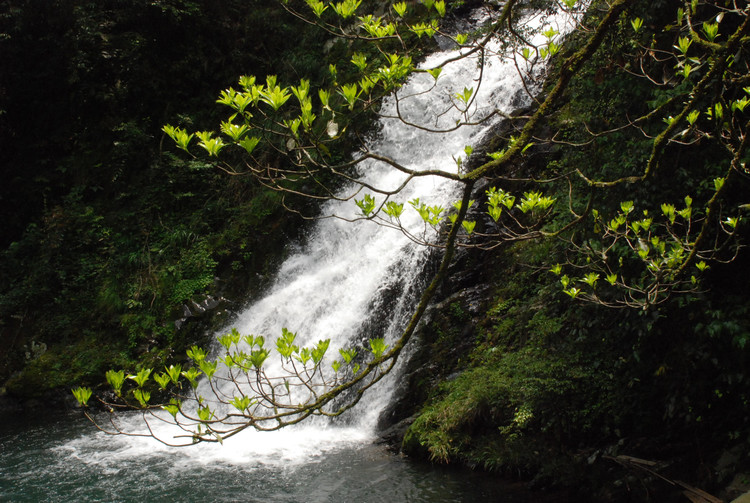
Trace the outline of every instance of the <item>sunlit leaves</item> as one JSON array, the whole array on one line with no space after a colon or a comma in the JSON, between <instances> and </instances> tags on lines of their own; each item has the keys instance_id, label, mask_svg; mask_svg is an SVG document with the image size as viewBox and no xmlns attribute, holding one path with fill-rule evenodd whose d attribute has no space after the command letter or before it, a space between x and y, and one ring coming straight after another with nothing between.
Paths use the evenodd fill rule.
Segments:
<instances>
[{"instance_id":1,"label":"sunlit leaves","mask_svg":"<svg viewBox=\"0 0 750 503\"><path fill-rule=\"evenodd\" d=\"M165 373L160 373L158 374L154 374L153 378L157 383L158 384L160 389L165 390L169 384L170 382L170 376Z\"/></svg>"},{"instance_id":2,"label":"sunlit leaves","mask_svg":"<svg viewBox=\"0 0 750 503\"><path fill-rule=\"evenodd\" d=\"M236 408L238 411L242 413L248 409L251 405L251 401L250 397L245 395L241 396L236 396L232 398L229 402L232 406Z\"/></svg>"},{"instance_id":3,"label":"sunlit leaves","mask_svg":"<svg viewBox=\"0 0 750 503\"><path fill-rule=\"evenodd\" d=\"M345 84L340 87L340 93L344 98L349 106L350 111L351 109L352 111L361 92L355 82L350 84Z\"/></svg>"},{"instance_id":4,"label":"sunlit leaves","mask_svg":"<svg viewBox=\"0 0 750 503\"><path fill-rule=\"evenodd\" d=\"M446 12L445 0L436 0L434 4L434 6L436 10L441 17L445 16Z\"/></svg>"},{"instance_id":5,"label":"sunlit leaves","mask_svg":"<svg viewBox=\"0 0 750 503\"><path fill-rule=\"evenodd\" d=\"M474 93L474 89L472 88L468 88L464 87L463 92L457 93L455 95L456 98L466 105L469 103Z\"/></svg>"},{"instance_id":6,"label":"sunlit leaves","mask_svg":"<svg viewBox=\"0 0 750 503\"><path fill-rule=\"evenodd\" d=\"M439 76L442 72L442 69L443 68L440 67L436 68L427 70L428 73L437 81Z\"/></svg>"},{"instance_id":7,"label":"sunlit leaves","mask_svg":"<svg viewBox=\"0 0 750 503\"><path fill-rule=\"evenodd\" d=\"M406 2L401 1L403 2L398 2L393 4L392 6L394 10L398 15L398 16L403 17L406 15L407 10L407 6Z\"/></svg>"},{"instance_id":8,"label":"sunlit leaves","mask_svg":"<svg viewBox=\"0 0 750 503\"><path fill-rule=\"evenodd\" d=\"M702 26L702 30L706 38L709 42L713 42L718 36L719 31L719 27L718 23L704 22Z\"/></svg>"},{"instance_id":9,"label":"sunlit leaves","mask_svg":"<svg viewBox=\"0 0 750 503\"><path fill-rule=\"evenodd\" d=\"M544 211L551 207L554 203L555 199L549 196L544 196L540 191L529 191L524 193L520 203L515 206L524 213L531 211Z\"/></svg>"},{"instance_id":10,"label":"sunlit leaves","mask_svg":"<svg viewBox=\"0 0 750 503\"><path fill-rule=\"evenodd\" d=\"M596 284L600 278L600 274L593 272L589 272L583 277L581 281L585 283L589 286L593 288L597 285Z\"/></svg>"},{"instance_id":11,"label":"sunlit leaves","mask_svg":"<svg viewBox=\"0 0 750 503\"><path fill-rule=\"evenodd\" d=\"M367 58L364 54L360 53L354 53L352 56L351 61L360 71L364 71L367 66Z\"/></svg>"},{"instance_id":12,"label":"sunlit leaves","mask_svg":"<svg viewBox=\"0 0 750 503\"><path fill-rule=\"evenodd\" d=\"M345 0L345 1L332 4L333 9L338 15L344 19L347 19L355 14L362 1L363 0Z\"/></svg>"},{"instance_id":13,"label":"sunlit leaves","mask_svg":"<svg viewBox=\"0 0 750 503\"><path fill-rule=\"evenodd\" d=\"M384 352L387 350L388 346L383 338L374 338L369 341L370 346L374 359L378 359L383 356Z\"/></svg>"},{"instance_id":14,"label":"sunlit leaves","mask_svg":"<svg viewBox=\"0 0 750 503\"><path fill-rule=\"evenodd\" d=\"M238 125L227 121L223 121L220 126L222 132L237 142L249 131L249 127L245 124Z\"/></svg>"},{"instance_id":15,"label":"sunlit leaves","mask_svg":"<svg viewBox=\"0 0 750 503\"><path fill-rule=\"evenodd\" d=\"M365 194L362 199L355 199L355 203L360 209L362 213L365 217L369 217L373 212L375 210L376 204L374 197L369 194Z\"/></svg>"},{"instance_id":16,"label":"sunlit leaves","mask_svg":"<svg viewBox=\"0 0 750 503\"><path fill-rule=\"evenodd\" d=\"M181 373L190 383L193 388L196 388L198 384L197 379L201 374L200 370L197 369L193 367Z\"/></svg>"},{"instance_id":17,"label":"sunlit leaves","mask_svg":"<svg viewBox=\"0 0 750 503\"><path fill-rule=\"evenodd\" d=\"M311 8L316 17L320 18L325 11L329 7L325 3L319 0L306 0L307 5Z\"/></svg>"},{"instance_id":18,"label":"sunlit leaves","mask_svg":"<svg viewBox=\"0 0 750 503\"><path fill-rule=\"evenodd\" d=\"M142 407L147 407L151 396L150 392L139 388L133 391L133 395Z\"/></svg>"},{"instance_id":19,"label":"sunlit leaves","mask_svg":"<svg viewBox=\"0 0 750 503\"><path fill-rule=\"evenodd\" d=\"M260 93L260 101L266 103L272 107L274 111L278 111L291 96L288 88L282 88L276 84L276 76L267 76L267 85Z\"/></svg>"},{"instance_id":20,"label":"sunlit leaves","mask_svg":"<svg viewBox=\"0 0 750 503\"><path fill-rule=\"evenodd\" d=\"M261 368L266 360L270 354L268 350L263 348L256 350L250 352L249 360L254 368L259 369Z\"/></svg>"},{"instance_id":21,"label":"sunlit leaves","mask_svg":"<svg viewBox=\"0 0 750 503\"><path fill-rule=\"evenodd\" d=\"M739 110L740 112L744 112L744 111L748 104L750 104L750 99L746 96L740 99L734 100L731 105L732 110L735 111Z\"/></svg>"},{"instance_id":22,"label":"sunlit leaves","mask_svg":"<svg viewBox=\"0 0 750 503\"><path fill-rule=\"evenodd\" d=\"M394 24L390 23L383 24L381 18L377 18L371 15L367 15L359 18L362 24L362 28L372 37L377 38L383 38L394 35L396 32L396 27Z\"/></svg>"},{"instance_id":23,"label":"sunlit leaves","mask_svg":"<svg viewBox=\"0 0 750 503\"><path fill-rule=\"evenodd\" d=\"M202 348L194 345L186 352L187 356L197 363L205 359L206 355L206 351Z\"/></svg>"},{"instance_id":24,"label":"sunlit leaves","mask_svg":"<svg viewBox=\"0 0 750 503\"><path fill-rule=\"evenodd\" d=\"M178 147L188 152L188 148L190 141L194 135L192 134L188 134L185 130L178 127L174 127L169 125L165 125L162 129L167 135L171 137Z\"/></svg>"},{"instance_id":25,"label":"sunlit leaves","mask_svg":"<svg viewBox=\"0 0 750 503\"><path fill-rule=\"evenodd\" d=\"M421 22L410 26L410 30L414 33L420 38L423 36L431 37L437 32L438 26L436 19L428 23Z\"/></svg>"},{"instance_id":26,"label":"sunlit leaves","mask_svg":"<svg viewBox=\"0 0 750 503\"><path fill-rule=\"evenodd\" d=\"M203 372L209 379L213 376L217 369L217 362L215 361L202 360L199 364L199 367Z\"/></svg>"},{"instance_id":27,"label":"sunlit leaves","mask_svg":"<svg viewBox=\"0 0 750 503\"><path fill-rule=\"evenodd\" d=\"M249 154L253 154L252 153L259 143L261 138L253 137L246 137L241 140L237 143Z\"/></svg>"},{"instance_id":28,"label":"sunlit leaves","mask_svg":"<svg viewBox=\"0 0 750 503\"><path fill-rule=\"evenodd\" d=\"M174 419L176 416L180 410L181 405L179 401L175 399L171 399L169 404L161 406L162 408L170 414Z\"/></svg>"},{"instance_id":29,"label":"sunlit leaves","mask_svg":"<svg viewBox=\"0 0 750 503\"><path fill-rule=\"evenodd\" d=\"M425 223L431 226L435 227L439 225L443 218L441 215L444 211L443 207L435 205L429 206L418 198L415 198L408 202L417 212Z\"/></svg>"},{"instance_id":30,"label":"sunlit leaves","mask_svg":"<svg viewBox=\"0 0 750 503\"><path fill-rule=\"evenodd\" d=\"M498 221L503 211L503 207L509 210L513 207L516 197L501 189L499 189L492 187L486 191L487 199L488 213L492 219L496 222Z\"/></svg>"},{"instance_id":31,"label":"sunlit leaves","mask_svg":"<svg viewBox=\"0 0 750 503\"><path fill-rule=\"evenodd\" d=\"M687 37L680 36L678 40L678 44L674 47L679 50L683 57L687 56L687 53L693 41Z\"/></svg>"},{"instance_id":32,"label":"sunlit leaves","mask_svg":"<svg viewBox=\"0 0 750 503\"><path fill-rule=\"evenodd\" d=\"M293 353L297 352L299 348L294 344L296 337L296 333L291 332L286 328L282 328L282 336L277 339L276 342L277 350L282 357L286 359L289 359Z\"/></svg>"},{"instance_id":33,"label":"sunlit leaves","mask_svg":"<svg viewBox=\"0 0 750 503\"><path fill-rule=\"evenodd\" d=\"M122 389L125 379L125 375L124 371L120 371L108 370L105 375L106 379L108 383L112 388L118 396L121 395Z\"/></svg>"},{"instance_id":34,"label":"sunlit leaves","mask_svg":"<svg viewBox=\"0 0 750 503\"><path fill-rule=\"evenodd\" d=\"M357 355L357 351L356 350L352 348L348 349L342 349L339 349L339 353L347 365L352 363L354 359Z\"/></svg>"},{"instance_id":35,"label":"sunlit leaves","mask_svg":"<svg viewBox=\"0 0 750 503\"><path fill-rule=\"evenodd\" d=\"M631 20L631 25L635 33L639 33L642 29L643 25L643 21L641 18L637 17Z\"/></svg>"},{"instance_id":36,"label":"sunlit leaves","mask_svg":"<svg viewBox=\"0 0 750 503\"><path fill-rule=\"evenodd\" d=\"M199 145L207 151L210 155L214 156L218 156L219 152L225 145L224 141L219 137L213 137L213 132L209 131L203 131L199 132L196 132L196 136L200 139Z\"/></svg>"},{"instance_id":37,"label":"sunlit leaves","mask_svg":"<svg viewBox=\"0 0 750 503\"><path fill-rule=\"evenodd\" d=\"M134 375L127 375L128 379L134 380L138 387L141 387L147 382L152 371L152 369L148 368L143 368Z\"/></svg>"},{"instance_id":38,"label":"sunlit leaves","mask_svg":"<svg viewBox=\"0 0 750 503\"><path fill-rule=\"evenodd\" d=\"M80 406L83 407L87 406L88 402L92 395L92 390L87 387L77 387L79 388L71 389L71 391Z\"/></svg>"},{"instance_id":39,"label":"sunlit leaves","mask_svg":"<svg viewBox=\"0 0 750 503\"><path fill-rule=\"evenodd\" d=\"M385 214L392 218L399 219L403 212L404 207L403 203L397 203L393 201L388 201L385 205L384 210Z\"/></svg>"},{"instance_id":40,"label":"sunlit leaves","mask_svg":"<svg viewBox=\"0 0 750 503\"><path fill-rule=\"evenodd\" d=\"M314 364L317 365L322 361L327 351L330 344L330 339L326 339L324 340L320 340L316 345L311 351L311 356Z\"/></svg>"}]
</instances>

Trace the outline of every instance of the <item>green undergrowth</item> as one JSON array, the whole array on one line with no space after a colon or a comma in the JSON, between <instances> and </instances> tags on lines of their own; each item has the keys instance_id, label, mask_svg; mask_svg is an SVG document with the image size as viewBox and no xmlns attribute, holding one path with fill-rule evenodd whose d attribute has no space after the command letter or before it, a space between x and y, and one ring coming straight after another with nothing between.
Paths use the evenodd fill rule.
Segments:
<instances>
[{"instance_id":1,"label":"green undergrowth","mask_svg":"<svg viewBox=\"0 0 750 503\"><path fill-rule=\"evenodd\" d=\"M428 373L439 370L439 377L429 376L420 393L425 398L403 440L404 452L440 463L457 463L531 480L543 486L563 486L598 489L628 475L608 458L622 454L666 462L665 476L692 478L708 489L729 481L702 471L703 463L715 462L725 448L749 445L750 394L746 392L750 318L741 279L743 266L716 270L711 279L724 287L715 293L680 299L654 311L615 310L571 302L559 289L558 279L542 265L561 251L555 242L517 244L494 256L486 273L493 288L478 316L456 316L467 308L460 299L445 306L425 331L426 352L431 355Z\"/></svg>"}]
</instances>

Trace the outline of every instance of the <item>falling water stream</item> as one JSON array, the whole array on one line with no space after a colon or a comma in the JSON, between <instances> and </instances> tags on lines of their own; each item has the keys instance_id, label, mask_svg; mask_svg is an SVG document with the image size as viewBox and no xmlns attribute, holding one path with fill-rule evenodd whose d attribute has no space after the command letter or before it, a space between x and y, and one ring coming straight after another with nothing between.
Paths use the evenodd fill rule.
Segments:
<instances>
[{"instance_id":1,"label":"falling water stream","mask_svg":"<svg viewBox=\"0 0 750 503\"><path fill-rule=\"evenodd\" d=\"M375 443L377 417L391 399L397 372L370 390L343 422L315 421L269 433L246 431L224 443L176 449L157 444L152 439L104 435L80 417L0 418L4 427L0 433L0 501L255 501L259 502L396 501L540 501L492 477L409 462ZM269 291L242 311L232 325L244 334L263 335L272 342L285 326L298 334L298 345L309 345L321 339L331 338L329 353L376 335L391 341L400 334L421 290L420 280L430 251L413 243L397 230L384 228L367 221L350 222L335 218L321 219L296 251L283 263ZM477 87L476 101L471 110L474 119L486 116L498 106L504 113L524 104L518 73L512 64L488 60L479 86L477 59L469 58L447 66L439 77L439 87L424 95L419 93L433 86L433 77L418 73L400 92L400 112L411 121L438 128L454 125L457 117L443 114L452 96L466 87ZM378 132L369 141L368 147L412 169L437 169L456 172L455 157L465 157L464 146L478 143L491 124L464 128L446 134L430 133L407 126L395 119L382 119ZM404 203L416 197L449 209L459 187L435 176L413 180L396 199ZM382 163L369 162L361 168L362 180L392 189L403 181L403 176ZM351 202L327 202L321 213L353 218L357 207ZM421 225L417 213L404 211L403 225L415 229ZM432 68L452 53L439 53L428 57L421 67ZM140 428L138 414L123 419L126 430ZM395 113L395 100L388 100L381 111L386 115ZM436 125L435 114L442 114Z\"/></svg>"}]
</instances>

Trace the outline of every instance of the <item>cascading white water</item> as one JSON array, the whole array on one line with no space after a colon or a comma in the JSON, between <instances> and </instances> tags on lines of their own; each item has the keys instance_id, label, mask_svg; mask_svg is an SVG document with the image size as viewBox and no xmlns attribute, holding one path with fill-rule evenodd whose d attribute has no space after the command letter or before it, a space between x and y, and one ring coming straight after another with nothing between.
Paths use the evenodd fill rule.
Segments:
<instances>
[{"instance_id":1,"label":"cascading white water","mask_svg":"<svg viewBox=\"0 0 750 503\"><path fill-rule=\"evenodd\" d=\"M281 267L273 283L264 296L245 309L232 324L242 334L262 335L272 344L283 327L298 333L297 345L308 346L322 339L331 338L329 354L336 354L339 348L370 337L385 337L388 343L400 334L414 306L420 278L429 250L412 242L400 232L362 220L353 222L328 217L317 222L306 241ZM308 460L330 449L370 440L374 435L378 415L392 397L393 376L369 390L357 407L348 412L350 419L345 425L325 423L304 424L269 433L245 431L220 446L212 445L181 452L182 459L203 463L219 460L228 462L282 465ZM485 60L481 84L477 81L480 67L475 56L446 65L439 78L437 88L422 94L434 84L433 77L424 73L415 75L400 91L399 111L407 120L435 129L452 127L459 117L445 112L454 96L466 87L478 88L471 108L472 120L481 118L498 109L505 113L524 104L520 78L513 62L491 59ZM460 128L449 133L432 133L409 126L396 119L383 118L377 135L368 142L370 150L389 157L414 170L433 169L456 172L455 157L465 157L464 147L476 143L492 124ZM405 203L417 197L431 204L449 208L457 196L457 185L437 176L413 179L395 200ZM88 455L96 457L97 446L108 446L103 456L112 456L115 450L118 456L139 456L165 448L147 439L117 437L117 443L108 437L97 436L68 443L67 448L75 451L88 444ZM369 161L361 166L362 180L387 189L399 187L405 176L382 163ZM358 210L353 202L331 202L324 205L322 213L354 218ZM423 224L416 212L405 210L401 223L416 234ZM421 64L421 68L433 68L456 53L445 52L431 55ZM385 320L380 333L368 333L373 316ZM385 115L395 115L395 99L387 99L381 111ZM562 33L569 30L562 16L557 29ZM124 426L133 428L138 425L139 416L135 416ZM273 362L269 359L267 373L273 375Z\"/></svg>"}]
</instances>

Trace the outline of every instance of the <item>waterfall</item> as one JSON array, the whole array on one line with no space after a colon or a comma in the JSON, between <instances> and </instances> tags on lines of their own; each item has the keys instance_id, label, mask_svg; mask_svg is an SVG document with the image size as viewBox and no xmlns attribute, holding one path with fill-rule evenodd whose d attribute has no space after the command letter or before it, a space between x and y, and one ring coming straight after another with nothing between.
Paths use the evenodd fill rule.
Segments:
<instances>
[{"instance_id":1,"label":"waterfall","mask_svg":"<svg viewBox=\"0 0 750 503\"><path fill-rule=\"evenodd\" d=\"M342 216L318 220L306 239L281 266L272 284L262 297L246 307L231 324L242 334L263 335L272 346L284 327L298 334L297 345L309 346L322 339L331 338L328 354L337 354L338 349L374 337L383 337L390 343L401 334L421 292L420 279L430 253L429 248L414 243L398 230L379 226L368 220L346 221L356 217L358 209L353 202L329 201L322 206L321 214ZM217 460L247 464L288 465L297 461L306 461L338 446L369 441L374 437L378 415L389 402L397 375L393 374L371 389L341 424L326 422L305 423L273 432L244 431L221 445L207 445L181 452L182 458L205 464ZM529 103L514 63L493 58L485 60L480 84L478 55L448 64L443 70L433 90L434 78L427 73L416 73L399 92L399 112L410 121L432 129L451 128L460 117L446 112L456 93L473 86L477 90L470 111L472 122L498 111L506 113ZM466 157L464 146L477 144L498 119L497 115L485 123L445 133L430 132L409 126L394 118L381 118L378 130L367 142L370 150L389 157L413 170L436 169L457 173L456 157ZM414 198L449 209L458 196L459 185L438 177L421 177L411 181L395 200L406 205ZM362 180L386 188L398 187L405 177L380 161L366 161L360 168ZM169 449L144 438L116 437L118 453L123 456L136 455ZM420 217L409 208L402 217L403 226L418 235L423 225ZM456 55L452 50L429 55L420 66L429 69ZM80 442L109 447L102 456L111 456L113 438L97 436ZM388 97L381 108L382 116L395 116L396 100ZM138 425L141 416L123 419L126 427ZM563 24L556 28L562 33L569 31L569 25ZM273 366L266 372L273 375Z\"/></svg>"}]
</instances>

